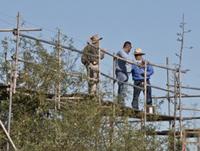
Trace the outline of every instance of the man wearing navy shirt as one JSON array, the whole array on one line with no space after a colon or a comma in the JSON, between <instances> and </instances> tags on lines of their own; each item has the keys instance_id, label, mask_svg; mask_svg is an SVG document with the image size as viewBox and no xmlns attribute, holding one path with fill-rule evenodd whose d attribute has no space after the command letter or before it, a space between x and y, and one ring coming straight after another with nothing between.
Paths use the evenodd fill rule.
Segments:
<instances>
[{"instance_id":1,"label":"man wearing navy shirt","mask_svg":"<svg viewBox=\"0 0 200 151\"><path fill-rule=\"evenodd\" d=\"M124 105L124 99L126 96L126 84L125 86L124 82L127 82L129 77L128 76L127 66L127 62L123 60L117 59L116 58L115 64L116 66L115 71L116 77L118 81L118 103L122 105ZM117 55L119 57L124 59L129 60L129 54L131 50L132 46L131 42L130 41L126 41L123 46L123 49L118 52Z\"/></svg>"},{"instance_id":2,"label":"man wearing navy shirt","mask_svg":"<svg viewBox=\"0 0 200 151\"><path fill-rule=\"evenodd\" d=\"M134 64L133 63L131 73L132 71L132 77L134 81L134 85L138 86L143 88L144 86L144 78L145 64L145 60L141 57L144 55L145 55L140 48L136 48L134 52L135 60L137 64L137 65ZM133 97L132 106L135 109L139 109L138 104L139 97L141 90L141 89L134 87ZM147 71L146 75L147 79L147 84L151 85L150 84L150 76L154 73L153 68L147 61ZM152 98L151 91L151 87L147 86L147 96L146 101L147 99L147 105L152 105Z\"/></svg>"}]
</instances>

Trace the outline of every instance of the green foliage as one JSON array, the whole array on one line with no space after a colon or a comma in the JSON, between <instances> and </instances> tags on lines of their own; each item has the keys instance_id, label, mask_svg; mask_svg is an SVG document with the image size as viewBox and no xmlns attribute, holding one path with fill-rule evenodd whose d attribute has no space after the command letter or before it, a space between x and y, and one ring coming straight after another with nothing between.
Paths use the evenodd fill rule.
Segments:
<instances>
[{"instance_id":1,"label":"green foliage","mask_svg":"<svg viewBox=\"0 0 200 151\"><path fill-rule=\"evenodd\" d=\"M11 136L17 147L22 151L43 151L45 150L52 151L119 151L123 150L127 151L162 150L161 144L164 142L154 135L155 128L152 126L140 129L140 124L133 124L128 121L128 117L130 113L126 113L124 118L114 116L112 107L102 109L98 102L98 98L95 96L86 96L83 100L75 99L74 101L62 100L60 110L55 110L54 94L55 94L58 82L61 82L61 90L62 94L68 93L79 92L79 88L83 86L84 83L81 78L73 78L66 73L79 68L76 64L78 60L79 56L67 51L62 50L61 55L62 60L60 65L58 65L57 49L55 48L45 46L37 41L32 41L22 38L20 44L20 52L19 57L24 61L19 63L19 76L17 82L18 87L17 92L13 97L11 132ZM5 125L7 124L8 104L8 97L4 97L4 101L1 101L1 110L0 115ZM3 45L4 51L8 53L8 56L12 56L14 47L12 39L5 39L6 43L4 41ZM0 150L5 150L7 139L0 129ZM9 75L7 71L12 69L7 65L8 63L2 61L1 64L7 70L1 70L1 74ZM65 36L61 41L73 48L73 42ZM152 132L152 135L146 136L147 129ZM0 77L2 81L6 81L4 76ZM120 111L120 108L116 108L116 111ZM6 63L6 66L2 64Z\"/></svg>"}]
</instances>

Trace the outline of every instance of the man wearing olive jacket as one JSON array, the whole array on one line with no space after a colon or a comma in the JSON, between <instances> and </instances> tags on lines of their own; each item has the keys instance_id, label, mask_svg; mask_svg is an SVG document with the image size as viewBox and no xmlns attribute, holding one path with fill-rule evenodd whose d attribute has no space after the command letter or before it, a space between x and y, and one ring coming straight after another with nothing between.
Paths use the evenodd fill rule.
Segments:
<instances>
[{"instance_id":1,"label":"man wearing olive jacket","mask_svg":"<svg viewBox=\"0 0 200 151\"><path fill-rule=\"evenodd\" d=\"M85 66L87 70L88 84L88 90L89 94L96 94L97 92L97 86L99 82L99 56L101 60L102 59L104 58L104 53L101 52L100 45L100 40L102 40L102 38L98 36L98 34L91 36L88 43L85 47L83 51L83 55L81 57L81 61ZM103 48L102 50L104 50Z\"/></svg>"},{"instance_id":2,"label":"man wearing olive jacket","mask_svg":"<svg viewBox=\"0 0 200 151\"><path fill-rule=\"evenodd\" d=\"M137 65L132 65L132 69L131 71L132 73L132 77L134 81L134 85L141 87L144 87L144 78L145 64L145 60L141 57L144 55L145 55L142 51L142 49L138 48L136 50L135 48L134 54ZM133 97L132 106L135 109L139 109L138 104L139 97L141 90L141 89L134 87ZM147 67L146 78L147 84L151 85L150 84L150 78L151 76L154 72L153 68L147 61ZM147 86L147 95L146 100L147 105L152 105L152 101L151 88L150 86Z\"/></svg>"}]
</instances>

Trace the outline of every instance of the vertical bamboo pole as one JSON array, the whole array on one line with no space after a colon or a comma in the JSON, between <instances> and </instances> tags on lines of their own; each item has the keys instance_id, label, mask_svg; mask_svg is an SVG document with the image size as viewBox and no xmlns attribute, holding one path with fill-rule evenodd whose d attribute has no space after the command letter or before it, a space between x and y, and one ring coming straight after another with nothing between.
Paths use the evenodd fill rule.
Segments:
<instances>
[{"instance_id":1,"label":"vertical bamboo pole","mask_svg":"<svg viewBox=\"0 0 200 151\"><path fill-rule=\"evenodd\" d=\"M13 92L13 74L12 67L13 63L12 62L11 69L11 76L10 81L9 96L9 108L8 121L8 125L7 130L9 131L7 131L10 136L11 119L12 113L12 106ZM7 151L9 151L9 142L7 142Z\"/></svg>"},{"instance_id":2,"label":"vertical bamboo pole","mask_svg":"<svg viewBox=\"0 0 200 151\"><path fill-rule=\"evenodd\" d=\"M170 92L169 93L170 87L169 88L170 83L169 76L169 71L167 68L167 88L168 92L167 93L168 107L168 115L171 116L171 105ZM167 136L169 137L168 140L169 138L169 143L168 146L170 150L172 147L172 142L170 141L171 137L171 135ZM170 58L166 57L166 65L168 68L169 64L169 59ZM173 122L169 121L169 131L172 127L172 123Z\"/></svg>"},{"instance_id":3,"label":"vertical bamboo pole","mask_svg":"<svg viewBox=\"0 0 200 151\"><path fill-rule=\"evenodd\" d=\"M178 86L179 100L179 119L180 117L179 121L180 125L179 123L180 129L180 139L182 143L182 135L183 131L182 133L183 128L182 125L183 127L182 122L182 103L181 98L182 100L181 96L182 98L181 91L181 76L180 69L179 67L178 78Z\"/></svg>"},{"instance_id":4,"label":"vertical bamboo pole","mask_svg":"<svg viewBox=\"0 0 200 151\"><path fill-rule=\"evenodd\" d=\"M115 78L115 60L116 62L115 58L114 56L112 62L113 61L112 67L113 65L113 72L112 70L113 79L116 79ZM113 86L112 84L113 88L112 86L113 93L112 91L113 97L112 95L113 101L115 103L114 99L115 101L115 81L113 80ZM113 57L114 55L115 57L115 53L113 53Z\"/></svg>"},{"instance_id":5,"label":"vertical bamboo pole","mask_svg":"<svg viewBox=\"0 0 200 151\"><path fill-rule=\"evenodd\" d=\"M173 134L174 138L174 145L173 143L174 147L174 151L176 151L176 118L177 104L177 82L176 78L177 80L176 76L176 72L174 72L174 125L172 126L174 126L173 130L174 132L174 136Z\"/></svg>"},{"instance_id":6,"label":"vertical bamboo pole","mask_svg":"<svg viewBox=\"0 0 200 151\"><path fill-rule=\"evenodd\" d=\"M146 144L146 140L145 141L146 137L146 124L147 118L146 120L147 108L147 62L145 59L144 70L144 121L143 125L144 133L144 144ZM146 145L144 147L145 151L146 149Z\"/></svg>"},{"instance_id":7,"label":"vertical bamboo pole","mask_svg":"<svg viewBox=\"0 0 200 151\"><path fill-rule=\"evenodd\" d=\"M113 80L113 105L114 103L113 110L113 116L115 120L116 107L115 103L116 105L115 95L115 81ZM114 57L113 58L112 62L113 60L113 72L112 70L113 79L116 79L115 78L115 68L116 68L115 64L116 58ZM115 56L115 53L113 53L113 57L114 55Z\"/></svg>"},{"instance_id":8,"label":"vertical bamboo pole","mask_svg":"<svg viewBox=\"0 0 200 151\"><path fill-rule=\"evenodd\" d=\"M20 15L18 11L17 17L17 21L16 36L16 46L15 57L14 72L13 87L13 93L17 92L16 91L16 87L18 72L17 74L18 62L18 56L19 42L19 33L20 29L19 31L20 21Z\"/></svg>"},{"instance_id":9,"label":"vertical bamboo pole","mask_svg":"<svg viewBox=\"0 0 200 151\"><path fill-rule=\"evenodd\" d=\"M167 94L168 106L168 115L171 116L171 111L170 113L171 107L171 106L170 102L171 104L170 99L170 94L168 90ZM167 90L171 89L169 87L170 82L169 79L169 71L167 68ZM166 65L168 68L169 64L169 59L167 56L166 61ZM171 129L171 121L169 121L169 129Z\"/></svg>"},{"instance_id":10,"label":"vertical bamboo pole","mask_svg":"<svg viewBox=\"0 0 200 151\"><path fill-rule=\"evenodd\" d=\"M100 90L101 86L100 85L101 83L100 74L101 76L100 72L101 66L100 68L101 62L101 50L102 49L98 48L98 60L99 62L98 69L97 73L98 71L98 80L97 78L98 82L98 93L99 105L101 105L101 94Z\"/></svg>"},{"instance_id":11,"label":"vertical bamboo pole","mask_svg":"<svg viewBox=\"0 0 200 151\"><path fill-rule=\"evenodd\" d=\"M54 108L56 112L57 110L57 98L58 94L57 87L57 83L56 81L54 89L55 93L55 94L54 98L55 96L54 101Z\"/></svg>"},{"instance_id":12,"label":"vertical bamboo pole","mask_svg":"<svg viewBox=\"0 0 200 151\"><path fill-rule=\"evenodd\" d=\"M146 126L146 110L147 104L146 106L147 98L147 61L145 61L144 70L144 126Z\"/></svg>"},{"instance_id":13,"label":"vertical bamboo pole","mask_svg":"<svg viewBox=\"0 0 200 151\"><path fill-rule=\"evenodd\" d=\"M10 86L9 99L9 106L8 121L8 134L10 135L11 120L12 112L12 101L13 93L17 92L16 91L17 73L18 75L17 71L18 67L18 56L19 40L19 29L20 15L18 11L17 17L17 21L16 36L16 49L15 54L14 69L13 78L12 76L11 78ZM9 151L9 143L7 143L7 151ZM11 77L12 75L12 73L11 71Z\"/></svg>"},{"instance_id":14,"label":"vertical bamboo pole","mask_svg":"<svg viewBox=\"0 0 200 151\"><path fill-rule=\"evenodd\" d=\"M6 82L7 86L9 81L8 80L8 63L9 63L7 59L7 52L5 52L4 57L6 67L5 65L6 78L5 76L6 80L5 78ZM6 49L6 51L7 51L7 50Z\"/></svg>"},{"instance_id":15,"label":"vertical bamboo pole","mask_svg":"<svg viewBox=\"0 0 200 151\"><path fill-rule=\"evenodd\" d=\"M179 109L179 115L180 121L179 119L180 133L180 139L182 142L182 109L181 94L181 74L182 60L183 56L184 42L184 36L186 32L185 30L185 26L184 15L183 13L182 20L182 28L181 41L181 45L179 58L179 62L178 75L178 80L177 78L178 84L179 100L179 107L178 105Z\"/></svg>"},{"instance_id":16,"label":"vertical bamboo pole","mask_svg":"<svg viewBox=\"0 0 200 151\"><path fill-rule=\"evenodd\" d=\"M61 74L60 76L61 72L60 69L61 71L61 42L60 38L61 34L60 30L58 30L58 49L57 47L58 51L58 109L60 109L60 104L61 90Z\"/></svg>"},{"instance_id":17,"label":"vertical bamboo pole","mask_svg":"<svg viewBox=\"0 0 200 151\"><path fill-rule=\"evenodd\" d=\"M113 87L112 86L113 93L112 91L113 97L112 95L113 100L112 111L112 116L110 118L110 130L111 128L110 133L110 137L109 144L110 142L109 146L109 150L112 151L113 141L114 127L115 114L116 110L116 106L115 101L116 103L115 98L115 83L114 79L112 85ZM115 58L113 57L112 61L113 61L112 67L113 65L112 69L113 68L112 74L113 78L115 78ZM114 56L114 52L113 55Z\"/></svg>"}]
</instances>

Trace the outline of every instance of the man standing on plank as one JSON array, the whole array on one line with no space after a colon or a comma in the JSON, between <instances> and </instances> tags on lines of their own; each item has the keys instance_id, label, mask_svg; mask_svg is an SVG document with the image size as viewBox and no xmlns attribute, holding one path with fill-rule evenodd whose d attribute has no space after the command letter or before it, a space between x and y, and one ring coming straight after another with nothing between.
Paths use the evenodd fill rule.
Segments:
<instances>
[{"instance_id":1,"label":"man standing on plank","mask_svg":"<svg viewBox=\"0 0 200 151\"><path fill-rule=\"evenodd\" d=\"M145 60L141 57L146 54L144 53L143 53L141 48L136 48L134 52L135 60L137 64L138 65L132 65L132 78L134 81L134 85L141 87L144 87L144 80L145 64ZM134 87L133 97L132 106L135 109L139 109L138 102L139 97L141 90L141 89ZM146 78L147 84L151 85L150 84L150 77L154 72L153 68L147 61L146 63L147 67L146 71ZM147 93L146 98L147 102L146 103L151 106L152 104L152 103L151 87L147 85Z\"/></svg>"}]
</instances>

